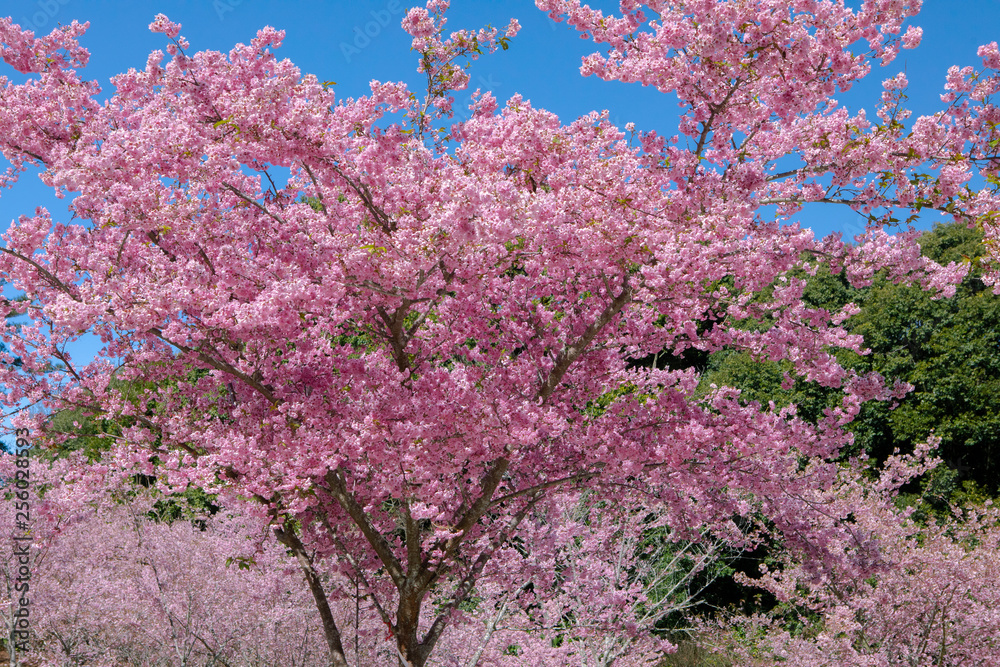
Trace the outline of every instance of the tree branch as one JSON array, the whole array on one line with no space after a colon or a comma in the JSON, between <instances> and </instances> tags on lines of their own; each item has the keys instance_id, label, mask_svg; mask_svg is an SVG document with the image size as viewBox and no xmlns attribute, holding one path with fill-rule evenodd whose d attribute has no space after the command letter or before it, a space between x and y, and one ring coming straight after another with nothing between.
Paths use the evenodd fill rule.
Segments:
<instances>
[{"instance_id":1,"label":"tree branch","mask_svg":"<svg viewBox=\"0 0 1000 667\"><path fill-rule=\"evenodd\" d=\"M262 395L272 405L278 405L283 402L274 396L273 392L257 380L239 370L227 362L216 359L200 351L169 340L165 337L160 329L153 328L148 331L161 340L187 353L195 354L199 360L216 369L234 376L239 379Z\"/></svg>"},{"instance_id":2,"label":"tree branch","mask_svg":"<svg viewBox=\"0 0 1000 667\"><path fill-rule=\"evenodd\" d=\"M303 162L302 165L310 179L316 189L317 195L322 213L327 214L327 209L323 195L317 179L313 172L307 163Z\"/></svg>"},{"instance_id":3,"label":"tree branch","mask_svg":"<svg viewBox=\"0 0 1000 667\"><path fill-rule=\"evenodd\" d=\"M538 393L538 398L542 405L546 403L560 383L573 362L580 357L600 331L631 301L632 291L628 284L628 276L626 275L622 291L605 309L597 319L589 326L575 343L564 347L556 358L555 365Z\"/></svg>"},{"instance_id":4,"label":"tree branch","mask_svg":"<svg viewBox=\"0 0 1000 667\"><path fill-rule=\"evenodd\" d=\"M321 581L301 541L292 529L285 530L276 525L273 529L276 538L294 554L300 565L312 593L321 618L325 635L334 667L348 667L339 630L334 619Z\"/></svg>"},{"instance_id":5,"label":"tree branch","mask_svg":"<svg viewBox=\"0 0 1000 667\"><path fill-rule=\"evenodd\" d=\"M331 167L349 186L358 195L366 209L373 217L375 221L387 235L396 231L396 225L391 219L382 209L375 205L374 200L368 187L362 183L358 182L346 175L340 167L335 164Z\"/></svg>"},{"instance_id":6,"label":"tree branch","mask_svg":"<svg viewBox=\"0 0 1000 667\"><path fill-rule=\"evenodd\" d=\"M74 301L81 302L80 298L73 294L67 285L61 281L46 269L30 258L7 248L0 247L0 251L19 259L33 266L46 281L54 288L64 292Z\"/></svg>"},{"instance_id":7,"label":"tree branch","mask_svg":"<svg viewBox=\"0 0 1000 667\"><path fill-rule=\"evenodd\" d=\"M284 219L268 210L267 208L232 185L225 182L222 187L230 191L249 204L255 207L276 221L283 224L287 224Z\"/></svg>"},{"instance_id":8,"label":"tree branch","mask_svg":"<svg viewBox=\"0 0 1000 667\"><path fill-rule=\"evenodd\" d=\"M489 506L492 507L522 495L531 494L568 482L574 482L587 480L600 474L600 470L607 464L599 463L598 466L599 470L578 473L570 476L539 484L504 495L492 501Z\"/></svg>"},{"instance_id":9,"label":"tree branch","mask_svg":"<svg viewBox=\"0 0 1000 667\"><path fill-rule=\"evenodd\" d=\"M368 541L385 567L397 588L401 588L405 583L406 579L401 564L394 554L390 545L383 535L373 527L360 503L347 491L345 481L337 471L329 470L325 477L330 493L338 503L351 518Z\"/></svg>"}]
</instances>

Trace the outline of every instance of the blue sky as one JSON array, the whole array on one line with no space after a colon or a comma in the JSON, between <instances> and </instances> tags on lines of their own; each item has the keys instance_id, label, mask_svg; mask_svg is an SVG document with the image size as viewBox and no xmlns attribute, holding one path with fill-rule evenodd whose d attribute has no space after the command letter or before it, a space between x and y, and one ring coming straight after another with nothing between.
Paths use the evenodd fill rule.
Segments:
<instances>
[{"instance_id":1,"label":"blue sky","mask_svg":"<svg viewBox=\"0 0 1000 667\"><path fill-rule=\"evenodd\" d=\"M227 51L237 42L248 42L259 28L269 24L288 32L278 56L290 58L301 70L335 82L342 98L366 94L370 79L405 81L416 91L421 90L421 77L415 73L416 58L399 23L412 0L337 1L217 0L155 0L142 3L106 0L0 0L0 13L41 34L75 19L92 23L83 43L91 52L91 61L83 76L98 81L110 93L109 77L130 67L143 68L149 51L166 48L166 36L149 32L148 25L158 11L180 23L193 51L207 49ZM515 16L523 29L507 51L483 57L472 67L470 88L490 89L502 102L518 91L535 106L553 111L566 122L593 109L608 109L614 123L636 122L637 128L675 134L671 124L676 108L671 98L641 86L606 82L578 75L580 57L594 51L594 46L564 24L555 24L529 0L453 0L448 28L477 28L489 23L500 28ZM978 65L977 45L1000 39L1000 0L925 0L924 10L913 23L925 29L922 47L904 52L888 68L876 68L870 79L839 99L851 109L862 105L873 111L883 80L905 70L910 82L910 105L918 115L937 111L946 69L952 65ZM19 215L32 212L37 205L47 205L57 220L66 220L66 202L54 199L31 173L12 190L0 192L0 231ZM839 230L850 236L862 229L860 217L843 208L818 206L801 213L800 221L822 235ZM596 2L596 6L613 10L618 3ZM924 217L920 226L929 227L934 218Z\"/></svg>"}]
</instances>

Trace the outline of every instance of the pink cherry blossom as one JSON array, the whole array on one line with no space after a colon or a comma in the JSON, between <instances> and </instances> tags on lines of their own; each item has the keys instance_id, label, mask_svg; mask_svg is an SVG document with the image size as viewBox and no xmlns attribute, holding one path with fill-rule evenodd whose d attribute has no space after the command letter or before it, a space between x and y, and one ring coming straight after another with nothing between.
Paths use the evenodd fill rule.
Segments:
<instances>
[{"instance_id":1,"label":"pink cherry blossom","mask_svg":"<svg viewBox=\"0 0 1000 667\"><path fill-rule=\"evenodd\" d=\"M519 26L444 34L446 2L431 2L404 19L428 83L422 99L401 83L372 82L370 95L344 100L276 53L285 34L269 27L228 53L188 51L178 25L158 16L150 28L170 37L168 52L114 78L106 102L77 73L87 59L76 23L38 40L9 21L0 22L5 61L33 76L23 83L3 82L0 121L9 187L30 164L43 168L42 181L69 201L68 223L41 208L18 219L4 235L0 274L27 298L7 305L25 318L0 330L10 357L0 372L7 407L75 408L121 425L105 465L153 468L166 486L196 486L253 504L298 564L319 612L331 664L348 664L338 604L349 580L398 656L412 666L426 665L480 584L554 561L575 529L555 501L582 494L605 503L608 525L627 525L637 507L653 506L678 541L708 533L742 546L761 536L734 530L732 516L758 517L816 564L836 555L846 528L825 523L810 498L836 484L838 455L863 401L897 398L903 388L841 368L835 351L865 349L842 325L846 315L806 306L800 274L825 264L861 287L880 271L947 297L967 267L936 265L921 256L911 233L889 236L882 227L893 216L931 208L986 228L988 243L997 239L995 189L974 185L997 175L996 46L983 51L984 69L949 71L943 111L910 120L899 78L891 80L873 118L839 107L832 99L915 39L901 30L920 2L870 0L856 11L842 4L801 0L652 2L646 11L627 1L615 17L569 1L539 0L538 5L608 48L583 60L582 73L650 86L677 96L683 112L673 136L638 132L633 146L603 112L564 121L515 94L504 104L478 96L468 120L443 128L468 80L464 58L503 48ZM843 390L843 399L814 424L787 408L749 403L732 387L703 388L682 355L726 349L790 363L789 376ZM796 222L800 210L818 202L867 215L867 229L850 243L836 236L818 240ZM594 627L636 634L640 584L602 587ZM97 360L82 365L73 358L73 343L88 333L103 341ZM45 414L20 411L12 425L47 434ZM581 597L569 587L549 586L553 600ZM511 546L538 535L528 560Z\"/></svg>"}]
</instances>

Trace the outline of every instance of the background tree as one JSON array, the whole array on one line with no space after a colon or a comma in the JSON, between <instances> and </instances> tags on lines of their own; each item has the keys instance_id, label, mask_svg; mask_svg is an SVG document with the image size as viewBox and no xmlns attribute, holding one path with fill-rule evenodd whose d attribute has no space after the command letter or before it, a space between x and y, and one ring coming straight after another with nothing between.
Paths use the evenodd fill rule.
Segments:
<instances>
[{"instance_id":1,"label":"background tree","mask_svg":"<svg viewBox=\"0 0 1000 667\"><path fill-rule=\"evenodd\" d=\"M1000 391L1000 302L984 282L979 262L985 254L981 232L959 223L937 226L917 239L925 256L940 263L965 262L972 267L952 299L935 299L924 291L877 276L869 287L852 289L845 276L822 270L808 279L803 298L810 306L834 311L855 303L860 310L844 324L849 332L863 336L869 354L839 353L842 363L860 373L873 372L911 385L913 390L896 403L866 403L850 427L856 438L851 453L863 452L882 462L896 450L909 451L932 435L940 439L940 455L944 460L925 482L928 498L947 508L948 501L962 503L963 495L996 494L999 476ZM712 355L702 382L740 387L744 400L798 404L800 413L815 419L838 400L835 392L801 382L783 390L784 372L789 366L778 362L755 362L747 353L725 352Z\"/></svg>"},{"instance_id":2,"label":"background tree","mask_svg":"<svg viewBox=\"0 0 1000 667\"><path fill-rule=\"evenodd\" d=\"M968 507L943 520L913 521L914 506L901 511L884 502L902 480L921 474L935 462L925 459L927 447L920 447L915 456L890 457L877 484L861 484L847 476L823 502L828 508L847 505L853 509L855 532L879 548L875 560L852 544L842 544L844 556L833 569L818 572L813 564L792 558L750 583L769 589L782 601L785 618L766 629L736 664L755 665L784 661L810 667L871 664L956 666L970 664L989 666L1000 664L997 649L1000 644L1000 619L995 612L1000 564L997 547L1000 536L1000 517L990 504ZM744 620L749 627L761 619Z\"/></svg>"},{"instance_id":3,"label":"background tree","mask_svg":"<svg viewBox=\"0 0 1000 667\"><path fill-rule=\"evenodd\" d=\"M314 605L302 586L293 560L269 537L266 520L236 503L215 517L204 513L197 520L153 520L158 495L111 471L112 466L94 464L77 451L50 462L32 460L32 525L30 600L32 648L21 660L49 664L139 664L276 666L326 664L327 658ZM0 579L8 592L2 603L6 613L15 576L6 558L0 561ZM94 473L81 479L79 469L84 463L104 468L103 482L97 486ZM14 470L12 455L0 457L0 478L10 480ZM14 514L5 512L0 517L11 533Z\"/></svg>"}]
</instances>

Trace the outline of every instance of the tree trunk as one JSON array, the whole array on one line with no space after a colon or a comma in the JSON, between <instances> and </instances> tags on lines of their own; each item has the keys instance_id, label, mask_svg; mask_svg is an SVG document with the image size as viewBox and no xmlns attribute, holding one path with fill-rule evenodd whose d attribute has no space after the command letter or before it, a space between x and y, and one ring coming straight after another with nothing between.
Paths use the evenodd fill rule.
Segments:
<instances>
[{"instance_id":1,"label":"tree trunk","mask_svg":"<svg viewBox=\"0 0 1000 667\"><path fill-rule=\"evenodd\" d=\"M330 662L332 667L348 667L346 656L344 651L340 634L334 619L320 579L302 543L292 530L285 531L279 527L274 527L274 533L278 540L293 552L298 561L313 595L316 606L321 618L325 635L330 653Z\"/></svg>"},{"instance_id":2,"label":"tree trunk","mask_svg":"<svg viewBox=\"0 0 1000 667\"><path fill-rule=\"evenodd\" d=\"M397 622L395 630L395 638L402 667L424 667L430 653L430 647L421 643L419 637L419 620L424 592L404 589L399 591L400 597L397 613Z\"/></svg>"}]
</instances>

